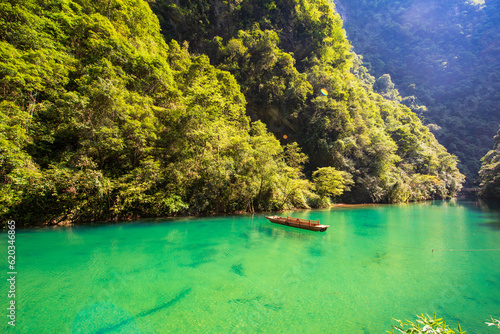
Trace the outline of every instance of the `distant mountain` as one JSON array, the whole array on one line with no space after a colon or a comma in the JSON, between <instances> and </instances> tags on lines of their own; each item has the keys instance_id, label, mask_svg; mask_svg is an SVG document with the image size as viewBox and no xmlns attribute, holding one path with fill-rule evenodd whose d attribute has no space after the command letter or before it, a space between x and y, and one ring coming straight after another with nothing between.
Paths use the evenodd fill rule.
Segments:
<instances>
[{"instance_id":1,"label":"distant mountain","mask_svg":"<svg viewBox=\"0 0 500 334\"><path fill-rule=\"evenodd\" d=\"M344 19L345 28L356 52L364 57L364 63L375 77L389 74L402 95L404 103L416 111L450 153L457 155L460 161L459 168L466 174L469 185L477 181L481 157L492 147L492 139L500 123L500 0L449 0L445 1L429 0L424 1L408 0L397 1L335 0L338 11Z\"/></svg>"}]
</instances>

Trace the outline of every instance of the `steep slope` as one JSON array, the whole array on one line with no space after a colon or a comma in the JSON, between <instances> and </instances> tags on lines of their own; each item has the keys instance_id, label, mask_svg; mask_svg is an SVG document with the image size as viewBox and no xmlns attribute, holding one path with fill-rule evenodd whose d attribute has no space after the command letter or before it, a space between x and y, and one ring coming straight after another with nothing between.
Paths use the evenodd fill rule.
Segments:
<instances>
[{"instance_id":1,"label":"steep slope","mask_svg":"<svg viewBox=\"0 0 500 334\"><path fill-rule=\"evenodd\" d=\"M500 197L500 129L497 134L494 138L495 142L492 150L491 150L483 157L482 162L481 168L479 173L480 177L480 185L481 187L480 194L483 198L495 200L499 201Z\"/></svg>"},{"instance_id":2,"label":"steep slope","mask_svg":"<svg viewBox=\"0 0 500 334\"><path fill-rule=\"evenodd\" d=\"M394 202L453 196L461 186L462 176L456 167L456 159L447 153L413 112L403 105L384 98L372 91L373 80L360 65L358 57L350 51L351 47L346 39L340 16L334 13L331 5L322 0L298 1L291 0L265 1L246 0L235 2L212 0L194 2L161 0L150 5L160 18L162 30L167 39L187 40L193 52L208 54L213 64L219 68L230 71L238 81L248 102L247 112L254 119L262 119L283 144L296 140L309 157L308 174L318 167L331 166L350 174L354 182L351 191L345 194L343 200L357 202Z\"/></svg>"},{"instance_id":3,"label":"steep slope","mask_svg":"<svg viewBox=\"0 0 500 334\"><path fill-rule=\"evenodd\" d=\"M395 1L334 0L344 20L347 33L354 46L354 50L363 56L367 66L376 77L389 74L404 98L403 102L414 109L431 129L441 143L453 154L457 155L460 161L459 168L467 177L469 185L476 181L481 158L492 146L492 139L500 123L500 113L498 105L500 98L500 63L498 37L500 30L500 4L498 0L483 0L419 1L411 0Z\"/></svg>"},{"instance_id":4,"label":"steep slope","mask_svg":"<svg viewBox=\"0 0 500 334\"><path fill-rule=\"evenodd\" d=\"M245 114L246 101L234 77L229 73L213 67L206 56L191 55L174 41L167 46L160 32L158 20L143 0L109 1L11 1L0 3L0 100L0 216L16 220L20 224L37 224L187 213L203 213L307 206L305 199L311 185L302 176L299 149L285 150L260 122L252 123ZM284 163L289 155L298 161L293 168Z\"/></svg>"}]
</instances>

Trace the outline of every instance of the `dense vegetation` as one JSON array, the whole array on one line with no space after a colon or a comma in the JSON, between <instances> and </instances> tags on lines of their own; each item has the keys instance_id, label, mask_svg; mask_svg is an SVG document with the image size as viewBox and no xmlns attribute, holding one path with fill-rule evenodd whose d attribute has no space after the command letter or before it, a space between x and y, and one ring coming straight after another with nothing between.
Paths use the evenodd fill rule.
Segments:
<instances>
[{"instance_id":1,"label":"dense vegetation","mask_svg":"<svg viewBox=\"0 0 500 334\"><path fill-rule=\"evenodd\" d=\"M493 149L488 152L482 159L482 165L479 173L480 177L480 194L483 198L499 200L500 198L500 129L497 134L494 138L495 141Z\"/></svg>"},{"instance_id":2,"label":"dense vegetation","mask_svg":"<svg viewBox=\"0 0 500 334\"><path fill-rule=\"evenodd\" d=\"M0 3L0 216L26 224L36 224L160 215L265 210L328 205L331 196L354 202L401 202L453 196L461 188L462 176L456 167L456 159L441 146L413 112L403 105L386 99L372 91L373 80L350 50L340 18L325 1L242 1L237 4L221 1L176 2L161 1L151 4L158 13L168 44L160 33L159 20L143 0L73 1L12 0Z\"/></svg>"},{"instance_id":3,"label":"dense vegetation","mask_svg":"<svg viewBox=\"0 0 500 334\"><path fill-rule=\"evenodd\" d=\"M31 1L2 3L0 12L2 16L1 67L1 147L2 158L1 215L8 215L26 223L37 223L148 215L164 215L180 212L204 213L306 206L303 194L309 193L310 184L301 175L300 150L292 145L285 150L260 122L251 123L245 113L245 98L234 78L229 73L210 66L207 56L194 56L174 41L167 46L159 32L158 21L144 1L123 2L56 1L51 3ZM295 159L294 166L287 165L285 159Z\"/></svg>"},{"instance_id":4,"label":"dense vegetation","mask_svg":"<svg viewBox=\"0 0 500 334\"><path fill-rule=\"evenodd\" d=\"M497 131L500 120L498 105L500 98L500 45L497 40L500 33L500 2L496 0L451 0L447 1L429 0L425 1L407 0L396 1L334 0L344 20L347 34L356 52L363 55L365 64L377 78L388 73L403 96L397 98L418 113L444 146L461 161L459 168L467 177L469 185L476 183L481 157L492 147L491 139Z\"/></svg>"},{"instance_id":5,"label":"dense vegetation","mask_svg":"<svg viewBox=\"0 0 500 334\"><path fill-rule=\"evenodd\" d=\"M456 159L449 155L413 112L403 105L372 92L374 80L360 64L359 58L353 53L342 28L342 21L326 1L256 1L248 0L235 3L213 0L195 2L160 0L151 5L158 15L166 39L188 40L191 50L197 53L207 53L215 66L231 72L238 81L248 102L247 112L252 118L263 120L283 144L296 140L310 158L305 173L309 175L317 168L331 166L348 174L353 183L342 199L357 202L400 202L453 195L460 188L461 176L456 167Z\"/></svg>"}]
</instances>

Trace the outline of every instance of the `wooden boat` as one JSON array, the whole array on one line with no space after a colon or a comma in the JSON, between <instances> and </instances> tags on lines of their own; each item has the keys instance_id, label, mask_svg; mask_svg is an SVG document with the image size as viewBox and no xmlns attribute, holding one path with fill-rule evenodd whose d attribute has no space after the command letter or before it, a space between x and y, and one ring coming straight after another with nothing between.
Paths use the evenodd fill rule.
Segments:
<instances>
[{"instance_id":1,"label":"wooden boat","mask_svg":"<svg viewBox=\"0 0 500 334\"><path fill-rule=\"evenodd\" d=\"M321 225L319 221L302 219L298 218L288 217L281 217L276 215L274 216L266 216L265 218L274 223L289 226L310 230L324 232L330 225Z\"/></svg>"}]
</instances>

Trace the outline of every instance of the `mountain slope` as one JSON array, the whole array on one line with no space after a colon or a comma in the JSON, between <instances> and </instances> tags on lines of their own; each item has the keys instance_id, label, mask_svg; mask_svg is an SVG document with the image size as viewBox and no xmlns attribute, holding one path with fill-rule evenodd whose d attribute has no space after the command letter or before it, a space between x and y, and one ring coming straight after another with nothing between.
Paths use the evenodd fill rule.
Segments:
<instances>
[{"instance_id":1,"label":"mountain slope","mask_svg":"<svg viewBox=\"0 0 500 334\"><path fill-rule=\"evenodd\" d=\"M498 104L500 97L500 63L498 37L500 31L499 0L484 1L480 0L423 1L407 0L396 2L392 1L336 0L338 10L345 20L346 29L355 51L363 56L367 66L376 77L389 74L403 96L403 102L414 109L430 128L442 144L461 161L459 168L467 177L467 182L472 185L476 180L481 158L492 146L491 139L497 131L500 120Z\"/></svg>"},{"instance_id":2,"label":"mountain slope","mask_svg":"<svg viewBox=\"0 0 500 334\"><path fill-rule=\"evenodd\" d=\"M500 199L500 130L494 138L495 142L492 150L491 150L483 157L482 162L481 168L479 173L480 177L480 187L481 185L480 195L484 198L489 199L496 200Z\"/></svg>"},{"instance_id":3,"label":"mountain slope","mask_svg":"<svg viewBox=\"0 0 500 334\"><path fill-rule=\"evenodd\" d=\"M3 32L0 38L0 120L0 216L16 220L20 224L36 224L192 213L231 212L236 210L271 209L306 206L305 198L311 186L302 176L299 163L294 167L286 165L285 158L288 153L260 122L251 123L245 112L246 101L233 76L210 65L207 57L191 55L175 41L167 45L160 34L158 21L146 3L138 0L93 2L61 0L48 3L43 1L11 1L0 4L0 22ZM300 156L300 151L295 147L295 156Z\"/></svg>"},{"instance_id":4,"label":"mountain slope","mask_svg":"<svg viewBox=\"0 0 500 334\"><path fill-rule=\"evenodd\" d=\"M359 58L351 52L340 18L326 1L254 1L248 0L232 3L216 0L193 2L168 0L154 2L151 7L160 18L163 32L167 39L185 39L195 53L207 53L215 66L229 71L236 77L248 102L247 111L253 119L262 119L282 143L297 140L311 160L307 168L309 174L317 167L332 166L353 175L354 185L351 191L344 196L343 200L359 202L402 201L453 195L460 188L461 176L456 167L456 162L412 112L405 106L383 98L371 89L370 78L359 64ZM366 82L359 79L364 74Z\"/></svg>"}]
</instances>

